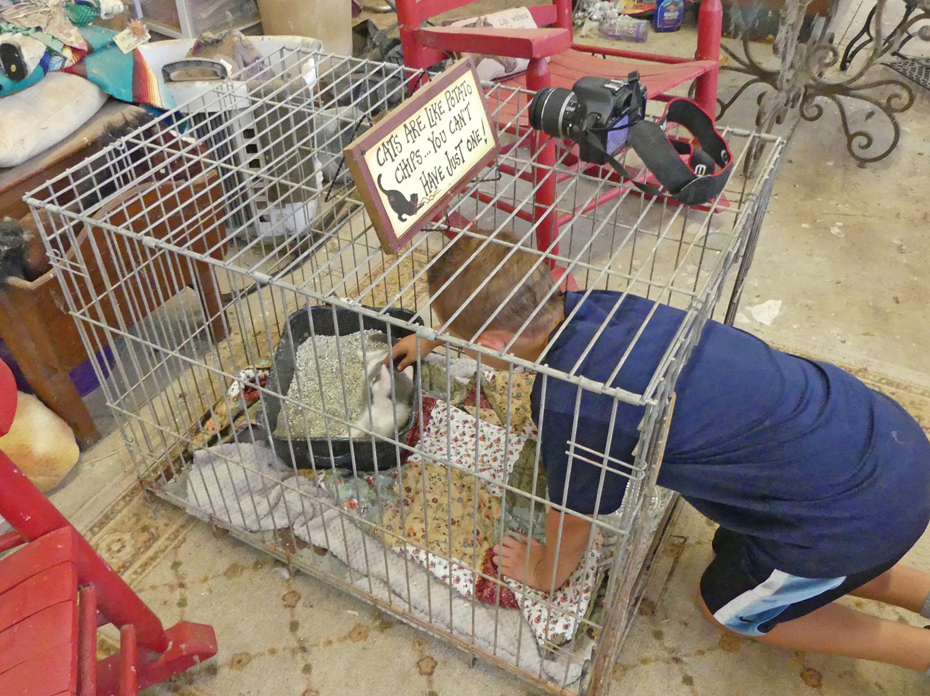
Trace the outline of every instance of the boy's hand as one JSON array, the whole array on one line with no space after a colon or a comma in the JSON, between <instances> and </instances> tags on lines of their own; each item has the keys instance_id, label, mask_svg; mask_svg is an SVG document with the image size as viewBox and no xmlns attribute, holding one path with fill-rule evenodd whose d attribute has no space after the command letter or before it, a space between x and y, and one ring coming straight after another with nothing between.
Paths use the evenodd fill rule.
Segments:
<instances>
[{"instance_id":1,"label":"boy's hand","mask_svg":"<svg viewBox=\"0 0 930 696\"><path fill-rule=\"evenodd\" d=\"M501 545L496 545L493 549L493 562L499 567L501 575L506 576L536 589L548 592L550 588L546 584L545 580L540 576L539 567L546 555L546 547L534 539L528 539L524 535L521 541L509 536L503 538ZM527 546L529 555L529 561L527 564Z\"/></svg>"},{"instance_id":2,"label":"boy's hand","mask_svg":"<svg viewBox=\"0 0 930 696\"><path fill-rule=\"evenodd\" d=\"M414 333L394 343L391 353L386 360L386 364L390 365L399 358L403 358L394 366L396 370L401 371L412 364L416 363L418 355L417 348L417 344L419 341L419 357L424 357L443 343L441 342L435 342L424 339L418 339Z\"/></svg>"}]
</instances>

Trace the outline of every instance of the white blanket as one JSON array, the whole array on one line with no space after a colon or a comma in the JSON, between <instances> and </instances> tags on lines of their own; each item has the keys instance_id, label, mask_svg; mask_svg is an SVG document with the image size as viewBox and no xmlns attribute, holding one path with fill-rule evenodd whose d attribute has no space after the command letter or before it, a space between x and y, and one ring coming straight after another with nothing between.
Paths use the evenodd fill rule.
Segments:
<instances>
[{"instance_id":1,"label":"white blanket","mask_svg":"<svg viewBox=\"0 0 930 696\"><path fill-rule=\"evenodd\" d=\"M520 613L468 600L432 576L422 567L390 551L378 540L364 533L353 524L345 524L344 513L332 507L333 501L325 492L303 476L295 475L278 460L272 451L260 445L230 444L196 452L189 472L187 501L200 510L204 519L210 517L237 528L249 531L262 531L290 527L297 538L315 546L326 549L349 567L349 580L364 591L398 606L415 617L472 642L477 646L533 674L567 685L578 680L593 649L593 642L582 634L571 644L572 650L545 653L539 650L536 639Z\"/></svg>"}]
</instances>

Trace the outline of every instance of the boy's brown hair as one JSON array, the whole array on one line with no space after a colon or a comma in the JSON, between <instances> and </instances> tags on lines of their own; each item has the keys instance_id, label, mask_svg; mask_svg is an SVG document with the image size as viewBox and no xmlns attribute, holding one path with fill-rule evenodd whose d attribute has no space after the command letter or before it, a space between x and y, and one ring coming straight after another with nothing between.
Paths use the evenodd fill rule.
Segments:
<instances>
[{"instance_id":1,"label":"boy's brown hair","mask_svg":"<svg viewBox=\"0 0 930 696\"><path fill-rule=\"evenodd\" d=\"M510 229L494 233L478 230L478 236L461 236L433 258L426 274L434 311L445 321L467 301L468 305L452 322L451 329L458 337L472 340L488 319L494 317L485 330L501 330L516 334L534 311L540 309L521 335L535 338L540 332L550 330L555 321L562 318L564 311L563 293L559 288L547 297L556 281L551 274L547 262L539 262L541 256L521 249L513 250L514 245L520 247L520 239ZM440 288L462 267L463 271L440 293ZM516 291L505 305L501 306L516 286ZM479 286L483 286L473 299L468 300Z\"/></svg>"}]
</instances>

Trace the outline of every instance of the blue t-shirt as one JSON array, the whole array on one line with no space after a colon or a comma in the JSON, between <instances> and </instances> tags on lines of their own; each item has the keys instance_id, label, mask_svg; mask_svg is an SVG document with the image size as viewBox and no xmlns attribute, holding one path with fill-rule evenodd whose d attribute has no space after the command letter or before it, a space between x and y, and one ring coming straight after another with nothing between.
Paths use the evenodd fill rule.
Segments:
<instances>
[{"instance_id":1,"label":"blue t-shirt","mask_svg":"<svg viewBox=\"0 0 930 696\"><path fill-rule=\"evenodd\" d=\"M840 368L780 352L745 332L710 321L676 384L677 397L658 484L676 491L703 514L728 529L747 535L761 557L783 572L806 577L831 577L851 574L900 557L921 536L930 518L930 442L916 421L894 401L874 391ZM626 487L644 409L583 390L561 379L537 376L532 395L533 417L540 426L540 444L552 501L585 514L613 512L620 506ZM621 294L596 290L569 321L542 361L551 367L570 373L581 355L594 344L574 373L600 382L607 381L654 306L655 312L611 386L643 394L683 319L685 312L630 295L604 327L605 321ZM568 293L564 301L567 318L581 300L582 293ZM601 462L609 438L610 469L589 462Z\"/></svg>"}]
</instances>

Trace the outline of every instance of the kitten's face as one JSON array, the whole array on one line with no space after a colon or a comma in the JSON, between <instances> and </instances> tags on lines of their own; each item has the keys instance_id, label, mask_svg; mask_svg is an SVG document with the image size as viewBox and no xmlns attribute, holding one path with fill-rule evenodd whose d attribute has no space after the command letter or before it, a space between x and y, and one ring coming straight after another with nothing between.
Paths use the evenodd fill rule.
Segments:
<instances>
[{"instance_id":1,"label":"kitten's face","mask_svg":"<svg viewBox=\"0 0 930 696\"><path fill-rule=\"evenodd\" d=\"M382 364L378 372L377 376L372 382L372 388L377 392L390 396L392 391L391 378L391 371L386 364ZM404 370L400 374L411 380L413 379L413 367L409 366Z\"/></svg>"}]
</instances>

